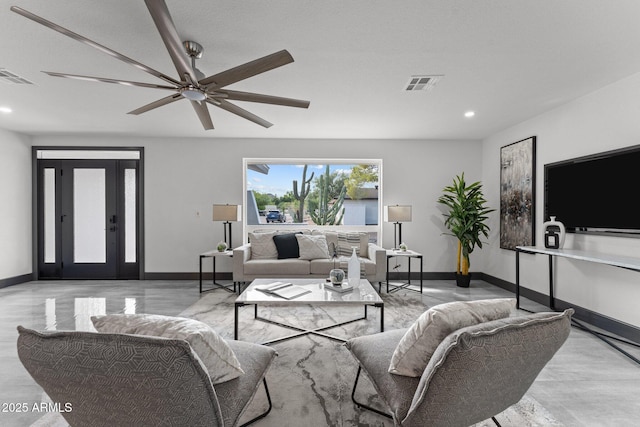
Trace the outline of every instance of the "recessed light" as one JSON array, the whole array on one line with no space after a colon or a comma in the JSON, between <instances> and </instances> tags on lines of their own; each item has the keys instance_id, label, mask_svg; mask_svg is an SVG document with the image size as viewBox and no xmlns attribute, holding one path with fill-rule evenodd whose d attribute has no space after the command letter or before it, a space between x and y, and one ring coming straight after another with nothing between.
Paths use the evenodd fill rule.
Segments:
<instances>
[{"instance_id":1,"label":"recessed light","mask_svg":"<svg viewBox=\"0 0 640 427\"><path fill-rule=\"evenodd\" d=\"M13 110L11 108L3 106L0 106L0 112L3 113L7 114L12 112Z\"/></svg>"},{"instance_id":2,"label":"recessed light","mask_svg":"<svg viewBox=\"0 0 640 427\"><path fill-rule=\"evenodd\" d=\"M472 111L468 111L464 113L464 115L465 117L470 118L475 116L475 112Z\"/></svg>"}]
</instances>

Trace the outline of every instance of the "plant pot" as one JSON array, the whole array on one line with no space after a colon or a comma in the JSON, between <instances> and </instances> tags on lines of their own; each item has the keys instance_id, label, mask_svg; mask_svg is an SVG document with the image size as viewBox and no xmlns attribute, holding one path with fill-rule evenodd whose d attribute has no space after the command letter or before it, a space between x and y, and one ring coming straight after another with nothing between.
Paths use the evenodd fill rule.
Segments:
<instances>
[{"instance_id":1,"label":"plant pot","mask_svg":"<svg viewBox=\"0 0 640 427\"><path fill-rule=\"evenodd\" d=\"M470 273L466 275L456 273L456 283L458 287L468 288L470 284L471 277L471 273Z\"/></svg>"}]
</instances>

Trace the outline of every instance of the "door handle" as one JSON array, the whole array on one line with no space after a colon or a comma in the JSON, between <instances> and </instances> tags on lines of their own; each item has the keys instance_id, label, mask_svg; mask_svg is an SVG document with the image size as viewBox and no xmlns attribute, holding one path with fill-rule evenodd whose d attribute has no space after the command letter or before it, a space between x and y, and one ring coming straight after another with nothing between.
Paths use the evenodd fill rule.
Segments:
<instances>
[{"instance_id":1,"label":"door handle","mask_svg":"<svg viewBox=\"0 0 640 427\"><path fill-rule=\"evenodd\" d=\"M117 228L116 226L112 226L108 229L112 232L114 232L118 229Z\"/></svg>"},{"instance_id":2,"label":"door handle","mask_svg":"<svg viewBox=\"0 0 640 427\"><path fill-rule=\"evenodd\" d=\"M112 215L109 220L110 223L113 224L117 223L117 217L116 215Z\"/></svg>"}]
</instances>

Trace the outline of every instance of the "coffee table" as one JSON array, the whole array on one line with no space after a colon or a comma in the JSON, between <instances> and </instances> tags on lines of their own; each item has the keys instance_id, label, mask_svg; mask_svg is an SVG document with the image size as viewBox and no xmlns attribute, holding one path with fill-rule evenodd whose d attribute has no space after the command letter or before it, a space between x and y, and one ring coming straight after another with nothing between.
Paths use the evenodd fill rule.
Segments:
<instances>
[{"instance_id":1,"label":"coffee table","mask_svg":"<svg viewBox=\"0 0 640 427\"><path fill-rule=\"evenodd\" d=\"M325 281L318 279L255 279L235 301L234 314L234 339L239 340L239 309L244 306L254 305L254 318L258 320L298 331L297 333L261 343L266 345L311 334L342 342L347 340L321 332L322 331L358 321L367 319L367 306L374 306L380 308L380 332L384 332L384 302L367 279L361 279L359 284L355 285L353 291L342 293L325 288ZM258 305L289 307L305 305L342 306L364 306L364 315L357 318L313 329L307 329L294 325L278 322L258 316ZM267 285L278 281L291 283L309 290L310 292L290 300L270 295L256 289L256 286Z\"/></svg>"}]
</instances>

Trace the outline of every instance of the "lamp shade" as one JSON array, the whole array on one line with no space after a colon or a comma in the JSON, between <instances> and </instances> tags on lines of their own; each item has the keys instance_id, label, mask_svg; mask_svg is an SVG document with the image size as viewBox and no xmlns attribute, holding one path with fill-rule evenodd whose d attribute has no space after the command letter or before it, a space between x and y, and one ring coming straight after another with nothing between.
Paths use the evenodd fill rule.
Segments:
<instances>
[{"instance_id":1,"label":"lamp shade","mask_svg":"<svg viewBox=\"0 0 640 427\"><path fill-rule=\"evenodd\" d=\"M384 207L384 222L411 222L412 212L412 207L409 205L390 205Z\"/></svg>"},{"instance_id":2,"label":"lamp shade","mask_svg":"<svg viewBox=\"0 0 640 427\"><path fill-rule=\"evenodd\" d=\"M241 221L242 217L242 205L231 205L227 204L223 205L219 204L213 204L213 221L226 221L230 222Z\"/></svg>"}]
</instances>

